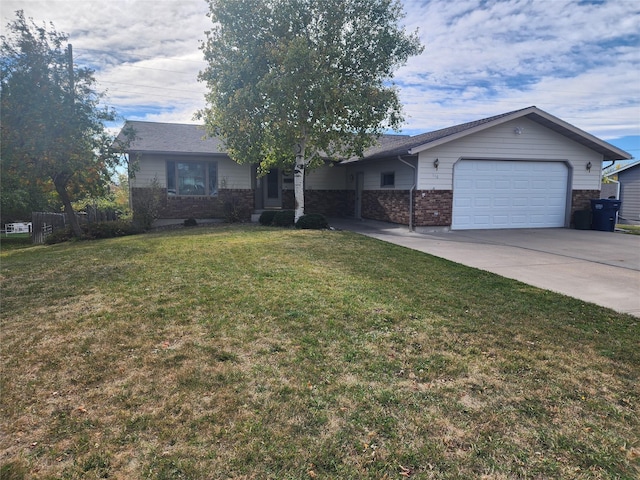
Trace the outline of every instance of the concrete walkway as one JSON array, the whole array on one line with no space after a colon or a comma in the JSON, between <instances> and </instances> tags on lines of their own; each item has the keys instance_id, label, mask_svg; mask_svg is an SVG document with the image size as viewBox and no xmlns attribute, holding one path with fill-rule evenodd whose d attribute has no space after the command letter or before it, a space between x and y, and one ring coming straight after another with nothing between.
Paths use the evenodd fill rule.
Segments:
<instances>
[{"instance_id":1,"label":"concrete walkway","mask_svg":"<svg viewBox=\"0 0 640 480\"><path fill-rule=\"evenodd\" d=\"M473 230L424 233L409 232L407 227L380 222L345 219L331 219L330 223L334 228L352 231L466 265L488 271L541 288L557 292L626 313L640 317L640 236L627 234L586 230L556 229Z\"/></svg>"}]
</instances>

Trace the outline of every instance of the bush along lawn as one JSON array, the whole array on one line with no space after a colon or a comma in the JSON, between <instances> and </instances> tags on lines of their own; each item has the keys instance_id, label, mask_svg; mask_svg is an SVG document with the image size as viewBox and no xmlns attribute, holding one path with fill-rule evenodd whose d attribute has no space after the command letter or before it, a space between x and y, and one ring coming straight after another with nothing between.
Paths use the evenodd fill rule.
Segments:
<instances>
[{"instance_id":1,"label":"bush along lawn","mask_svg":"<svg viewBox=\"0 0 640 480\"><path fill-rule=\"evenodd\" d=\"M636 318L349 232L235 226L179 230L111 239L1 251L2 331L0 418L1 478L298 479L468 479L637 479L639 474L640 434L640 327Z\"/></svg>"}]
</instances>

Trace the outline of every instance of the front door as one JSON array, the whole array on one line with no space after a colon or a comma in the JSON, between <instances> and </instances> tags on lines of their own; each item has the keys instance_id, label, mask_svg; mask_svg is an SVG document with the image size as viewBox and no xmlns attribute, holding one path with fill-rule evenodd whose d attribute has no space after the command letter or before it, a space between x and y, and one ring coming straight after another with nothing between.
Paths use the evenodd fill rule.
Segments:
<instances>
[{"instance_id":1,"label":"front door","mask_svg":"<svg viewBox=\"0 0 640 480\"><path fill-rule=\"evenodd\" d=\"M282 208L282 179L280 170L276 168L272 168L268 174L263 177L263 192L264 208L268 209L271 208Z\"/></svg>"}]
</instances>

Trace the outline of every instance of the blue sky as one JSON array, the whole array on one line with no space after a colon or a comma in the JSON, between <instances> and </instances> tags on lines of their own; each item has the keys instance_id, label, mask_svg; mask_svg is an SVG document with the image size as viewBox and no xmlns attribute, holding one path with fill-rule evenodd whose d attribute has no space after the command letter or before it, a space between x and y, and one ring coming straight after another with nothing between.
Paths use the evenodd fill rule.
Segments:
<instances>
[{"instance_id":1,"label":"blue sky","mask_svg":"<svg viewBox=\"0 0 640 480\"><path fill-rule=\"evenodd\" d=\"M636 158L640 158L640 0L403 0L406 27L410 31L417 30L425 49L422 55L415 57L397 71L394 80L398 86L405 113L404 133L421 133L534 105L629 152ZM108 92L107 102L127 119L193 123L193 114L204 105L204 85L197 81L197 73L205 67L199 46L210 26L206 0L3 0L0 12L3 30L19 8L38 23L53 22L57 30L69 33L76 64L94 68L100 88Z\"/></svg>"}]
</instances>

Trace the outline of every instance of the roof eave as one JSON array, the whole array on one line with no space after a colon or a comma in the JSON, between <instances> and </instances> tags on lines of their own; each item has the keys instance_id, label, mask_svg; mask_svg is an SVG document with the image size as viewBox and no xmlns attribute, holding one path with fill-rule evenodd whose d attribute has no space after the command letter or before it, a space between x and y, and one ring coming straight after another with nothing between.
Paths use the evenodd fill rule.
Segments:
<instances>
[{"instance_id":1,"label":"roof eave","mask_svg":"<svg viewBox=\"0 0 640 480\"><path fill-rule=\"evenodd\" d=\"M626 171L640 166L640 160L639 160L635 162L624 166L614 171L608 173L604 175L606 177L613 176Z\"/></svg>"},{"instance_id":2,"label":"roof eave","mask_svg":"<svg viewBox=\"0 0 640 480\"><path fill-rule=\"evenodd\" d=\"M130 155L136 154L141 155L141 154L148 155L163 155L186 156L209 156L224 157L228 157L228 154L224 152L190 152L180 151L158 150L143 150L131 149L124 152Z\"/></svg>"}]
</instances>

